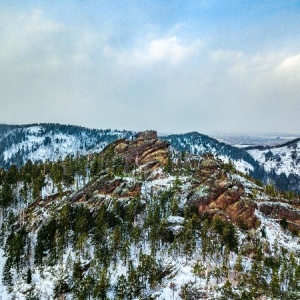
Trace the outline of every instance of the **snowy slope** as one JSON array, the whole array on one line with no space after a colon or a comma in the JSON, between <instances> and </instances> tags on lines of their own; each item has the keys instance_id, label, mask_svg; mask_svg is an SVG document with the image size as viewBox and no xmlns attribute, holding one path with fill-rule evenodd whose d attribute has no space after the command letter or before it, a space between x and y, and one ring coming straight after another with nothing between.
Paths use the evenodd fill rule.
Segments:
<instances>
[{"instance_id":1,"label":"snowy slope","mask_svg":"<svg viewBox=\"0 0 300 300\"><path fill-rule=\"evenodd\" d=\"M29 159L35 162L48 160L55 161L68 155L75 156L79 154L87 154L100 151L108 144L120 138L129 138L133 136L134 132L122 130L103 130L89 129L77 126L53 124L9 125L0 125L0 167L8 169L13 164L20 166L24 165ZM281 146L266 148L259 147L248 149L243 149L224 143L205 135L195 132L191 133L163 136L161 138L170 142L173 149L180 151L202 155L209 152L218 157L227 163L232 162L236 169L266 183L273 182L279 189L287 191L289 190L300 191L300 141L289 142Z\"/></svg>"},{"instance_id":2,"label":"snowy slope","mask_svg":"<svg viewBox=\"0 0 300 300\"><path fill-rule=\"evenodd\" d=\"M82 182L63 187L63 191L69 190L68 194L61 196L48 175L40 197L29 204L23 215L15 201L8 210L17 216L13 224L10 217L5 220L2 233L5 241L0 248L0 273L12 275L8 284L0 284L0 299L56 299L55 292L63 281L68 285L68 290L61 289L60 298L65 299L218 299L272 299L291 299L288 293L294 289L299 278L295 270L300 270L300 245L298 235L282 228L280 222L287 212L291 212L289 223L296 225L300 233L300 209L285 199L275 199L264 193L264 189L237 173L226 170L222 162L209 156L188 155L183 159L180 153L174 153L172 170L167 172L164 165L151 169L149 162L131 170L127 168L121 174L113 172L114 160L86 185ZM252 207L246 217L252 214L258 219L253 227L246 227L238 220L228 224L248 207ZM193 212L193 196L199 197L196 204L211 205L207 212L216 214L210 217ZM21 251L15 254L14 249L22 239L21 223L27 228L26 242ZM137 286L140 290L133 297L134 291L130 291L130 297L116 295L122 282L124 290ZM28 135L39 138L42 127L36 126L28 130ZM18 191L24 183L20 181L12 187L19 202L24 201ZM241 293L249 293L252 288L259 289L262 297L246 297ZM280 283L270 290L271 282L276 280L276 269L279 273ZM231 209L239 208L235 216L225 208L235 202ZM105 297L90 294L92 290L99 292L105 289ZM7 262L12 262L8 272L2 272ZM15 258L19 256L22 263L20 269ZM102 273L107 277L107 285L102 278ZM242 266L237 267L237 262L240 257ZM276 289L280 290L280 297L276 297ZM258 263L262 272L254 268ZM56 137L66 138L59 132ZM194 159L202 164L193 165ZM232 246L232 241L236 240L238 245ZM48 240L53 242L43 248ZM278 259L280 265L273 268ZM155 275L148 273L150 268ZM114 148L121 150L119 144ZM289 263L292 257L295 263ZM30 281L27 274L30 269ZM137 149L131 148L132 153ZM267 205L272 212L268 212ZM156 276L163 274L162 278Z\"/></svg>"},{"instance_id":3,"label":"snowy slope","mask_svg":"<svg viewBox=\"0 0 300 300\"><path fill-rule=\"evenodd\" d=\"M32 125L26 125L5 127L6 130L0 130L0 167L8 168L10 165L15 164L19 166L23 165L29 159L34 162L47 160L54 161L62 159L68 155L76 156L100 151L108 144L117 139L125 137L130 137L133 133L128 131L112 130L98 130L85 128L76 126L53 124L36 124Z\"/></svg>"},{"instance_id":4,"label":"snowy slope","mask_svg":"<svg viewBox=\"0 0 300 300\"><path fill-rule=\"evenodd\" d=\"M291 142L278 146L270 148L263 149L259 148L253 149L249 149L248 151L253 157L255 159L261 164L262 164L267 172L274 172L279 175L283 173L287 175L292 174L300 175L300 140L298 139Z\"/></svg>"},{"instance_id":5,"label":"snowy slope","mask_svg":"<svg viewBox=\"0 0 300 300\"><path fill-rule=\"evenodd\" d=\"M225 294L223 289L227 281L231 282L237 297L228 299L243 299L238 297L242 290L238 282L243 280L235 270L238 254L231 250L227 255L227 262L217 249L212 255L203 256L202 241L199 234L195 241L195 250L190 254L178 254L178 250L170 248L165 244L161 244L156 253L155 258L164 269L170 269L171 273L163 278L162 282L154 288L147 287L146 297L133 299L156 299L160 300L169 299L201 299L200 294L207 299L224 299ZM83 252L69 246L64 251L61 260L52 266L40 266L32 269L32 281L29 285L25 279L24 272L15 276L14 283L11 293L7 294L5 287L0 284L0 299L29 299L30 291L34 291L33 295L42 300L54 298L54 288L61 279L71 280L75 262L80 261L82 265L91 265L95 272L98 263L92 242L89 237L85 243ZM248 238L252 235L260 237L270 256L276 257L280 252L277 248L283 249L289 253L300 253L299 238L294 236L287 232L283 232L278 222L265 216L257 209L256 214L261 223L259 227L251 233L246 233L236 228L241 249L245 249L244 253L251 245ZM181 185L179 203L179 207L184 208L187 195L192 187L191 180L188 176L175 176L164 174L163 169L156 169L151 177L156 179L142 182L141 188L140 201L149 205L163 192L169 190L175 185L175 181L179 180ZM151 256L151 246L145 230L138 243L131 243L129 247L128 260L132 261L132 267L139 269L141 255ZM115 289L118 283L117 279L129 273L129 268L122 258L118 255L113 263L108 266L108 274L110 274L110 289L108 293L109 299L115 299ZM166 222L172 226L174 232L182 230L181 229L188 220L181 216L166 215ZM262 189L239 175L231 174L232 180L238 180L251 194L254 189ZM246 274L251 272L254 261L250 255L242 255L243 275L246 279ZM184 298L182 295L184 288L192 285L198 296L194 298ZM141 214L136 217L134 225L143 228L143 220L146 216ZM200 264L203 269L202 275L195 276L195 264ZM218 272L226 262L226 275L217 276ZM127 182L136 180L133 173L124 178ZM110 196L98 195L99 199L104 196L106 202L114 203ZM50 219L51 215L45 206L44 217ZM268 202L269 197L261 192L258 199L264 198ZM266 273L265 277L267 282L271 280L270 273ZM67 294L65 299L74 299L72 294ZM5 259L1 257L0 264L0 271ZM265 238L261 237L262 229L265 233ZM119 199L121 203L127 199ZM30 237L35 239L35 233ZM61 204L65 201L61 198ZM213 231L208 233L214 235ZM91 297L90 299L99 299Z\"/></svg>"},{"instance_id":6,"label":"snowy slope","mask_svg":"<svg viewBox=\"0 0 300 300\"><path fill-rule=\"evenodd\" d=\"M195 132L190 133L175 135L170 135L162 137L162 139L169 141L176 150L188 152L193 154L202 155L205 153L211 153L222 160L226 163L232 162L237 169L242 172L250 175L258 179L262 179L264 175L263 169L260 166L255 159L244 150L219 141L215 139L205 135Z\"/></svg>"}]
</instances>

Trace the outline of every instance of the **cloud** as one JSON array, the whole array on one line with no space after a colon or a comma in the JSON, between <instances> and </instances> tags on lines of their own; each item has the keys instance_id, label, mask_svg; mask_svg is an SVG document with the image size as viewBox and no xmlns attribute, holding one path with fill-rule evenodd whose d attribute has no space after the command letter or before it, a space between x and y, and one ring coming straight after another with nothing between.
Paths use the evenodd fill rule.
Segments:
<instances>
[{"instance_id":1,"label":"cloud","mask_svg":"<svg viewBox=\"0 0 300 300\"><path fill-rule=\"evenodd\" d=\"M64 30L65 26L57 22L44 18L43 13L40 9L36 9L32 11L32 12L27 18L25 17L26 26L25 29L27 32L34 33L46 33Z\"/></svg>"},{"instance_id":2,"label":"cloud","mask_svg":"<svg viewBox=\"0 0 300 300\"><path fill-rule=\"evenodd\" d=\"M134 47L124 52L122 49L113 49L107 46L106 53L111 56L114 56L117 61L121 64L128 64L143 67L151 66L157 64L166 63L175 66L183 62L194 54L199 50L201 46L201 42L197 41L189 44L184 44L176 35L171 37L151 39L153 40L139 42L139 47Z\"/></svg>"},{"instance_id":3,"label":"cloud","mask_svg":"<svg viewBox=\"0 0 300 300\"><path fill-rule=\"evenodd\" d=\"M284 78L291 82L299 83L300 77L300 53L296 55L290 56L283 59L282 61L276 69L276 73L282 78Z\"/></svg>"},{"instance_id":4,"label":"cloud","mask_svg":"<svg viewBox=\"0 0 300 300\"><path fill-rule=\"evenodd\" d=\"M87 27L58 22L47 16L46 11L34 10L29 13L12 13L2 14L0 20L0 36L1 40L0 55L0 92L1 122L21 123L36 122L55 122L70 123L99 128L155 129L167 132L179 132L195 130L202 132L221 131L286 131L300 127L298 115L299 109L299 86L300 54L278 49L263 53L252 53L240 50L229 49L200 35L188 37L176 30L176 26L171 29L155 31L153 26L141 36L134 36L125 43L116 41L124 32L118 32L111 23L109 29L101 27L98 31Z\"/></svg>"},{"instance_id":5,"label":"cloud","mask_svg":"<svg viewBox=\"0 0 300 300\"><path fill-rule=\"evenodd\" d=\"M138 49L134 51L134 58L138 64L148 64L166 61L172 64L176 64L184 60L189 54L193 53L195 49L194 45L190 46L186 46L180 43L177 37L173 35L173 37L162 39L157 39L152 41L142 50Z\"/></svg>"}]
</instances>

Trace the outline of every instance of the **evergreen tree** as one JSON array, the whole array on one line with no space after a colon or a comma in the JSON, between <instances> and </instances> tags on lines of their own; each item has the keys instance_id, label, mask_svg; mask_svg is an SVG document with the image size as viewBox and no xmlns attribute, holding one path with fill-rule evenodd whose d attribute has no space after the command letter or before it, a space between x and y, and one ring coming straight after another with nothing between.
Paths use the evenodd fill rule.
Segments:
<instances>
[{"instance_id":1,"label":"evergreen tree","mask_svg":"<svg viewBox=\"0 0 300 300\"><path fill-rule=\"evenodd\" d=\"M2 189L0 195L0 204L1 208L2 208L6 209L9 205L13 203L13 194L12 189L10 185L7 181L5 181L2 186Z\"/></svg>"},{"instance_id":2,"label":"evergreen tree","mask_svg":"<svg viewBox=\"0 0 300 300\"><path fill-rule=\"evenodd\" d=\"M128 290L127 292L128 286L128 284L126 279L124 275L123 274L118 277L117 282L115 288L115 300L118 300L129 299L128 294Z\"/></svg>"},{"instance_id":3,"label":"evergreen tree","mask_svg":"<svg viewBox=\"0 0 300 300\"><path fill-rule=\"evenodd\" d=\"M31 284L32 280L32 273L30 268L28 268L26 279L26 283L29 284Z\"/></svg>"},{"instance_id":4,"label":"evergreen tree","mask_svg":"<svg viewBox=\"0 0 300 300\"><path fill-rule=\"evenodd\" d=\"M109 275L106 268L103 268L101 272L99 280L96 284L96 286L94 290L94 297L101 300L107 300L108 298L108 292L110 287L109 276Z\"/></svg>"},{"instance_id":5,"label":"evergreen tree","mask_svg":"<svg viewBox=\"0 0 300 300\"><path fill-rule=\"evenodd\" d=\"M272 274L270 285L270 289L273 297L276 298L279 296L280 296L281 291L280 287L280 283L278 275L278 271L277 269L273 269Z\"/></svg>"}]
</instances>

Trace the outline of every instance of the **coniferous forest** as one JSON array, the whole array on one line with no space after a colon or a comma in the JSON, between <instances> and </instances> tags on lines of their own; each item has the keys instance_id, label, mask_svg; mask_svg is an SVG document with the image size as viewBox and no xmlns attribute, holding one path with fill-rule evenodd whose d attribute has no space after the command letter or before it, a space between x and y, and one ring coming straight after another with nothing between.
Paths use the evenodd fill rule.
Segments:
<instances>
[{"instance_id":1,"label":"coniferous forest","mask_svg":"<svg viewBox=\"0 0 300 300\"><path fill-rule=\"evenodd\" d=\"M261 186L259 182L237 171L232 164L226 164L209 154L199 156L170 149L168 142L158 140L154 132L146 132L130 140L121 139L109 145L101 152L85 156L67 157L56 162L34 163L29 161L22 167L11 166L8 170L1 169L0 176L1 224L2 274L3 292L8 299L221 299L298 299L300 294L300 271L298 225L300 218L299 199L294 195L279 193L271 186Z\"/></svg>"}]
</instances>

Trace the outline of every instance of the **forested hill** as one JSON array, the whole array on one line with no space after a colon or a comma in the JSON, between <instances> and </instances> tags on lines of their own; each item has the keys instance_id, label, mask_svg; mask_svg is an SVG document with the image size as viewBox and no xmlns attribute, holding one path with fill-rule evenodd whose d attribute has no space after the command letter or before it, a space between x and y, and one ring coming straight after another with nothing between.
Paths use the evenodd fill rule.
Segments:
<instances>
[{"instance_id":1,"label":"forested hill","mask_svg":"<svg viewBox=\"0 0 300 300\"><path fill-rule=\"evenodd\" d=\"M36 162L40 162L48 160L55 161L68 155L74 156L84 154L100 151L108 144L119 138L131 137L133 133L129 131L111 130L99 130L70 125L52 124L9 125L1 125L0 126L0 167L8 168L13 164L21 167L29 160Z\"/></svg>"},{"instance_id":2,"label":"forested hill","mask_svg":"<svg viewBox=\"0 0 300 300\"><path fill-rule=\"evenodd\" d=\"M78 126L54 124L33 124L29 125L0 125L0 167L7 168L14 164L20 167L26 163L29 159L34 162L47 160L54 161L69 155L85 154L100 151L108 144L120 138L128 138L132 137L134 133L130 131L110 130L112 129L102 130L90 129ZM160 137L170 142L173 148L179 151L186 151L190 153L202 155L205 153L212 153L227 162L231 160L238 169L245 173L252 172L258 178L262 179L263 175L257 163L246 151L218 141L205 135L195 132L185 134L164 136Z\"/></svg>"},{"instance_id":3,"label":"forested hill","mask_svg":"<svg viewBox=\"0 0 300 300\"><path fill-rule=\"evenodd\" d=\"M252 147L247 149L250 155L263 167L265 171L268 175L268 179L270 182L274 182L277 187L282 190L292 190L300 192L300 140L299 138L283 144L271 147Z\"/></svg>"},{"instance_id":4,"label":"forested hill","mask_svg":"<svg viewBox=\"0 0 300 300\"><path fill-rule=\"evenodd\" d=\"M206 135L201 134L197 132L189 132L191 133L169 135L160 137L163 139L170 142L171 146L180 151L185 151L193 154L202 155L206 153L211 153L215 156L221 159L228 164L229 160L238 170L255 178L263 181L266 174L265 173L263 168L259 164L248 152L243 149L239 148L233 146L219 141Z\"/></svg>"},{"instance_id":5,"label":"forested hill","mask_svg":"<svg viewBox=\"0 0 300 300\"><path fill-rule=\"evenodd\" d=\"M300 221L299 198L286 199L282 194L277 194L269 187L260 186L244 177L232 164L227 164L209 154L200 155L170 151L169 142L158 139L154 131L138 133L133 139L120 139L108 145L102 152L87 156L69 157L59 161L33 164L29 161L19 169L15 167L0 172L0 220L1 224L0 247L0 270L2 277L0 288L0 298L9 300L46 299L112 299L116 300L131 299L206 299L210 300L267 299L300 299L300 274L299 243Z\"/></svg>"},{"instance_id":6,"label":"forested hill","mask_svg":"<svg viewBox=\"0 0 300 300\"><path fill-rule=\"evenodd\" d=\"M22 168L29 159L33 162L56 161L64 158L68 155L73 157L99 152L110 143L120 138L133 138L135 132L123 130L104 130L90 129L78 126L55 124L6 125L2 124L0 127L0 168L9 169L12 164ZM268 149L252 149L247 150L238 148L218 141L208 136L195 132L190 133L164 136L160 138L170 142L173 150L202 155L206 153L211 153L222 160L226 163L231 163L240 171L249 175L266 184L274 184L279 190L288 191L300 192L300 154L299 141L291 142L283 147L272 148Z\"/></svg>"}]
</instances>

